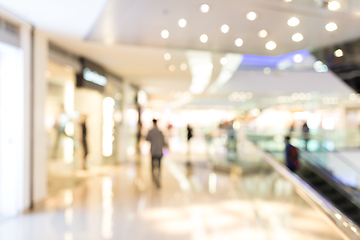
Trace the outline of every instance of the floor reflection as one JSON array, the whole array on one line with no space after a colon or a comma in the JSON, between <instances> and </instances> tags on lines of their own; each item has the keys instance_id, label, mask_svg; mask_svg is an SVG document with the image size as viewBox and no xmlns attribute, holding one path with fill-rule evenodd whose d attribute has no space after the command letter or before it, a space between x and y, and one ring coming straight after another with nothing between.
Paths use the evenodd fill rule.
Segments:
<instances>
[{"instance_id":1,"label":"floor reflection","mask_svg":"<svg viewBox=\"0 0 360 240\"><path fill-rule=\"evenodd\" d=\"M290 240L317 239L336 240L341 239L322 217L297 195L291 184L267 168L260 169L257 173L242 174L241 169L233 169L230 175L215 172L208 168L206 161L194 160L177 161L180 157L175 154L164 158L162 176L162 185L159 190L151 181L150 159L145 158L139 163L124 164L107 173L89 178L73 189L68 189L49 199L35 212L21 217L0 226L0 239L39 240L57 239L66 240L124 239L172 239L215 239L276 240L283 239Z\"/></svg>"}]
</instances>

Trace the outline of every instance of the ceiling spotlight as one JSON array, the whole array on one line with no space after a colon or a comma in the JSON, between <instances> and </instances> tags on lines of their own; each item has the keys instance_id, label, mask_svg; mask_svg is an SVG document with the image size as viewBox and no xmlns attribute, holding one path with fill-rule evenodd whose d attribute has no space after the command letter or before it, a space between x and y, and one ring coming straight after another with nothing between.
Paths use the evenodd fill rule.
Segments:
<instances>
[{"instance_id":1,"label":"ceiling spotlight","mask_svg":"<svg viewBox=\"0 0 360 240\"><path fill-rule=\"evenodd\" d=\"M265 67L267 68L264 68L263 72L267 75L271 73L271 69L269 67Z\"/></svg>"},{"instance_id":2,"label":"ceiling spotlight","mask_svg":"<svg viewBox=\"0 0 360 240\"><path fill-rule=\"evenodd\" d=\"M206 43L208 40L208 36L206 34L202 34L200 37L200 41L203 43Z\"/></svg>"},{"instance_id":3,"label":"ceiling spotlight","mask_svg":"<svg viewBox=\"0 0 360 240\"><path fill-rule=\"evenodd\" d=\"M337 30L338 27L337 26L334 22L329 22L331 23L328 23L325 27L326 30L330 32Z\"/></svg>"},{"instance_id":4,"label":"ceiling spotlight","mask_svg":"<svg viewBox=\"0 0 360 240\"><path fill-rule=\"evenodd\" d=\"M210 6L207 4L202 4L200 7L200 11L203 13L208 13L210 9Z\"/></svg>"},{"instance_id":5,"label":"ceiling spotlight","mask_svg":"<svg viewBox=\"0 0 360 240\"><path fill-rule=\"evenodd\" d=\"M176 69L175 65L169 65L169 71L173 72L173 71L177 70Z\"/></svg>"},{"instance_id":6,"label":"ceiling spotlight","mask_svg":"<svg viewBox=\"0 0 360 240\"><path fill-rule=\"evenodd\" d=\"M294 54L293 61L296 63L301 63L303 60L303 56L300 54L296 54L295 56Z\"/></svg>"},{"instance_id":7,"label":"ceiling spotlight","mask_svg":"<svg viewBox=\"0 0 360 240\"><path fill-rule=\"evenodd\" d=\"M335 56L338 57L342 57L343 55L343 51L341 49L337 49L334 53Z\"/></svg>"},{"instance_id":8,"label":"ceiling spotlight","mask_svg":"<svg viewBox=\"0 0 360 240\"><path fill-rule=\"evenodd\" d=\"M171 59L171 54L169 53L165 53L164 58L164 59L168 61L169 60Z\"/></svg>"},{"instance_id":9,"label":"ceiling spotlight","mask_svg":"<svg viewBox=\"0 0 360 240\"><path fill-rule=\"evenodd\" d=\"M167 30L163 30L161 33L162 38L167 39L169 36L169 31Z\"/></svg>"},{"instance_id":10,"label":"ceiling spotlight","mask_svg":"<svg viewBox=\"0 0 360 240\"><path fill-rule=\"evenodd\" d=\"M284 0L284 2L288 2L286 3L292 2L292 0Z\"/></svg>"},{"instance_id":11,"label":"ceiling spotlight","mask_svg":"<svg viewBox=\"0 0 360 240\"><path fill-rule=\"evenodd\" d=\"M182 28L183 28L187 25L187 21L184 19L180 19L178 22L179 26Z\"/></svg>"},{"instance_id":12,"label":"ceiling spotlight","mask_svg":"<svg viewBox=\"0 0 360 240\"><path fill-rule=\"evenodd\" d=\"M250 12L246 14L246 18L251 21L253 21L257 18L257 14L254 12Z\"/></svg>"},{"instance_id":13,"label":"ceiling spotlight","mask_svg":"<svg viewBox=\"0 0 360 240\"><path fill-rule=\"evenodd\" d=\"M295 42L299 42L303 40L304 38L302 34L301 33L297 33L292 36L292 40Z\"/></svg>"},{"instance_id":14,"label":"ceiling spotlight","mask_svg":"<svg viewBox=\"0 0 360 240\"><path fill-rule=\"evenodd\" d=\"M258 36L261 38L265 38L267 35L268 34L266 30L262 30L258 32Z\"/></svg>"},{"instance_id":15,"label":"ceiling spotlight","mask_svg":"<svg viewBox=\"0 0 360 240\"><path fill-rule=\"evenodd\" d=\"M220 61L221 65L226 65L228 61L227 58L223 57L223 59L222 57Z\"/></svg>"},{"instance_id":16,"label":"ceiling spotlight","mask_svg":"<svg viewBox=\"0 0 360 240\"><path fill-rule=\"evenodd\" d=\"M293 27L299 25L300 21L298 18L294 17L293 17L289 19L287 23L289 26Z\"/></svg>"},{"instance_id":17,"label":"ceiling spotlight","mask_svg":"<svg viewBox=\"0 0 360 240\"><path fill-rule=\"evenodd\" d=\"M182 63L180 66L180 68L182 71L186 71L187 69L187 64L186 63Z\"/></svg>"},{"instance_id":18,"label":"ceiling spotlight","mask_svg":"<svg viewBox=\"0 0 360 240\"><path fill-rule=\"evenodd\" d=\"M226 33L229 31L229 26L226 24L225 24L221 26L221 32Z\"/></svg>"},{"instance_id":19,"label":"ceiling spotlight","mask_svg":"<svg viewBox=\"0 0 360 240\"><path fill-rule=\"evenodd\" d=\"M332 1L328 3L328 9L332 11L338 10L341 6L339 2L335 1Z\"/></svg>"},{"instance_id":20,"label":"ceiling spotlight","mask_svg":"<svg viewBox=\"0 0 360 240\"><path fill-rule=\"evenodd\" d=\"M236 39L235 44L238 48L239 47L243 45L243 40L241 38L237 38L239 39Z\"/></svg>"},{"instance_id":21,"label":"ceiling spotlight","mask_svg":"<svg viewBox=\"0 0 360 240\"><path fill-rule=\"evenodd\" d=\"M275 42L274 41L270 41L266 44L266 48L269 50L274 50L277 46Z\"/></svg>"}]
</instances>

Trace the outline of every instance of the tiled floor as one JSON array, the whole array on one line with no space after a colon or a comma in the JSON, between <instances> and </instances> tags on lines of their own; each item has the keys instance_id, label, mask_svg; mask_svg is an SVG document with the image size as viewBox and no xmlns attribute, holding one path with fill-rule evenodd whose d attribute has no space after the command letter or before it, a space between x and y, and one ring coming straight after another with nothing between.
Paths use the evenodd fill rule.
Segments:
<instances>
[{"instance_id":1,"label":"tiled floor","mask_svg":"<svg viewBox=\"0 0 360 240\"><path fill-rule=\"evenodd\" d=\"M190 165L180 161L174 156L174 162L169 155L163 162L162 183L161 189L157 189L151 181L149 166L147 158L142 164L128 163L99 176L87 179L74 189L67 189L48 199L37 211L12 220L0 226L0 239L10 240L81 240L119 239L170 240L202 239L285 240L299 239L303 240L322 239L330 240L341 239L338 235L315 210L311 209L296 193L291 184L272 171L244 176L240 178L215 173L208 169L206 162L199 160Z\"/></svg>"}]
</instances>

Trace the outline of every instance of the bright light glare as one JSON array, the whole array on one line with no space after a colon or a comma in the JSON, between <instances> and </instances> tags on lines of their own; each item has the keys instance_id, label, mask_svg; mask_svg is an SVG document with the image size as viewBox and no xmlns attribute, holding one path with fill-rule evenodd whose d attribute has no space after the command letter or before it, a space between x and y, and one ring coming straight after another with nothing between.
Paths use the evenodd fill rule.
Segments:
<instances>
[{"instance_id":1,"label":"bright light glare","mask_svg":"<svg viewBox=\"0 0 360 240\"><path fill-rule=\"evenodd\" d=\"M266 44L266 48L269 50L274 50L277 46L275 42L274 41L270 41Z\"/></svg>"},{"instance_id":2,"label":"bright light glare","mask_svg":"<svg viewBox=\"0 0 360 240\"><path fill-rule=\"evenodd\" d=\"M178 23L181 28L182 28L186 27L187 23L188 22L184 19L180 19Z\"/></svg>"},{"instance_id":3,"label":"bright light glare","mask_svg":"<svg viewBox=\"0 0 360 240\"><path fill-rule=\"evenodd\" d=\"M241 125L242 124L238 121L235 121L233 124L233 129L238 130L240 129Z\"/></svg>"},{"instance_id":4,"label":"bright light glare","mask_svg":"<svg viewBox=\"0 0 360 240\"><path fill-rule=\"evenodd\" d=\"M180 68L182 71L186 71L187 69L187 64L186 63L182 63L180 66Z\"/></svg>"},{"instance_id":5,"label":"bright light glare","mask_svg":"<svg viewBox=\"0 0 360 240\"><path fill-rule=\"evenodd\" d=\"M264 68L264 71L263 72L267 75L271 73L271 69L268 67Z\"/></svg>"},{"instance_id":6,"label":"bright light glare","mask_svg":"<svg viewBox=\"0 0 360 240\"><path fill-rule=\"evenodd\" d=\"M226 65L228 61L227 58L223 57L223 59L222 57L220 61L221 65Z\"/></svg>"},{"instance_id":7,"label":"bright light glare","mask_svg":"<svg viewBox=\"0 0 360 240\"><path fill-rule=\"evenodd\" d=\"M243 40L241 38L237 38L239 39L236 39L235 44L238 48L239 47L243 45Z\"/></svg>"},{"instance_id":8,"label":"bright light glare","mask_svg":"<svg viewBox=\"0 0 360 240\"><path fill-rule=\"evenodd\" d=\"M291 0L283 0L288 3L293 1Z\"/></svg>"},{"instance_id":9,"label":"bright light glare","mask_svg":"<svg viewBox=\"0 0 360 240\"><path fill-rule=\"evenodd\" d=\"M229 26L226 24L225 24L221 26L221 32L226 33L229 31Z\"/></svg>"},{"instance_id":10,"label":"bright light glare","mask_svg":"<svg viewBox=\"0 0 360 240\"><path fill-rule=\"evenodd\" d=\"M253 21L257 18L257 14L254 12L250 12L246 14L246 18L251 21Z\"/></svg>"},{"instance_id":11,"label":"bright light glare","mask_svg":"<svg viewBox=\"0 0 360 240\"><path fill-rule=\"evenodd\" d=\"M300 21L298 18L294 17L293 17L289 19L287 23L289 26L293 27L299 25Z\"/></svg>"},{"instance_id":12,"label":"bright light glare","mask_svg":"<svg viewBox=\"0 0 360 240\"><path fill-rule=\"evenodd\" d=\"M341 6L339 2L335 1L332 1L328 3L328 9L332 11L334 11L340 8Z\"/></svg>"},{"instance_id":13,"label":"bright light glare","mask_svg":"<svg viewBox=\"0 0 360 240\"><path fill-rule=\"evenodd\" d=\"M334 53L335 56L338 57L342 57L343 55L343 51L341 49L337 49Z\"/></svg>"},{"instance_id":14,"label":"bright light glare","mask_svg":"<svg viewBox=\"0 0 360 240\"><path fill-rule=\"evenodd\" d=\"M258 32L258 36L261 38L265 38L267 35L268 34L266 30L262 30Z\"/></svg>"},{"instance_id":15,"label":"bright light glare","mask_svg":"<svg viewBox=\"0 0 360 240\"><path fill-rule=\"evenodd\" d=\"M330 32L337 30L338 27L337 26L334 22L329 22L331 23L328 23L325 27L326 30Z\"/></svg>"},{"instance_id":16,"label":"bright light glare","mask_svg":"<svg viewBox=\"0 0 360 240\"><path fill-rule=\"evenodd\" d=\"M163 30L161 33L162 38L167 39L169 36L169 31L167 30Z\"/></svg>"},{"instance_id":17,"label":"bright light glare","mask_svg":"<svg viewBox=\"0 0 360 240\"><path fill-rule=\"evenodd\" d=\"M304 38L302 34L301 33L297 33L292 36L292 40L295 42L299 42L303 40Z\"/></svg>"},{"instance_id":18,"label":"bright light glare","mask_svg":"<svg viewBox=\"0 0 360 240\"><path fill-rule=\"evenodd\" d=\"M102 144L102 153L104 157L108 157L112 155L113 153L113 144L114 138L113 133L115 124L113 119L113 115L115 103L114 99L110 97L106 97L103 101L103 124L102 131L103 129Z\"/></svg>"},{"instance_id":19,"label":"bright light glare","mask_svg":"<svg viewBox=\"0 0 360 240\"><path fill-rule=\"evenodd\" d=\"M294 54L293 61L296 63L301 63L303 60L303 56L300 54L296 54L295 56Z\"/></svg>"},{"instance_id":20,"label":"bright light glare","mask_svg":"<svg viewBox=\"0 0 360 240\"><path fill-rule=\"evenodd\" d=\"M326 72L328 71L328 67L322 62L320 61L316 61L313 65L314 70L317 72Z\"/></svg>"},{"instance_id":21,"label":"bright light glare","mask_svg":"<svg viewBox=\"0 0 360 240\"><path fill-rule=\"evenodd\" d=\"M206 43L208 40L208 36L206 34L202 34L200 37L200 41L203 43Z\"/></svg>"},{"instance_id":22,"label":"bright light glare","mask_svg":"<svg viewBox=\"0 0 360 240\"><path fill-rule=\"evenodd\" d=\"M207 4L202 4L200 8L201 12L206 13L208 13L210 9L210 6Z\"/></svg>"},{"instance_id":23,"label":"bright light glare","mask_svg":"<svg viewBox=\"0 0 360 240\"><path fill-rule=\"evenodd\" d=\"M165 53L164 58L164 59L168 61L169 60L171 59L171 54L169 53Z\"/></svg>"}]
</instances>

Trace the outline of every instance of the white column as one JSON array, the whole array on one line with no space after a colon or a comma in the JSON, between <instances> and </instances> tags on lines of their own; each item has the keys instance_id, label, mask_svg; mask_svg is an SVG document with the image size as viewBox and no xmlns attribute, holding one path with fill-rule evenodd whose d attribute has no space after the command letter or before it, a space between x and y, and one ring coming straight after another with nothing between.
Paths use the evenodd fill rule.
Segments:
<instances>
[{"instance_id":1,"label":"white column","mask_svg":"<svg viewBox=\"0 0 360 240\"><path fill-rule=\"evenodd\" d=\"M48 40L45 33L35 29L34 38L34 70L34 81L33 104L34 102L33 111L33 176L33 200L35 203L44 199L47 194L47 142L45 124L45 103L47 91L47 82L45 77L45 73L47 69L48 55Z\"/></svg>"},{"instance_id":2,"label":"white column","mask_svg":"<svg viewBox=\"0 0 360 240\"><path fill-rule=\"evenodd\" d=\"M128 144L129 128L127 122L128 121L127 117L127 113L129 109L129 102L128 104L130 85L128 81L129 80L124 80L123 84L122 93L122 120L120 132L120 141L117 142L117 149L118 147L117 156L117 160L119 163L124 162L127 160L127 150Z\"/></svg>"}]
</instances>

